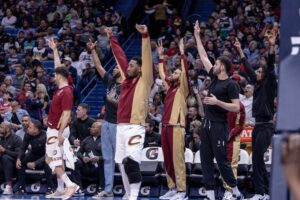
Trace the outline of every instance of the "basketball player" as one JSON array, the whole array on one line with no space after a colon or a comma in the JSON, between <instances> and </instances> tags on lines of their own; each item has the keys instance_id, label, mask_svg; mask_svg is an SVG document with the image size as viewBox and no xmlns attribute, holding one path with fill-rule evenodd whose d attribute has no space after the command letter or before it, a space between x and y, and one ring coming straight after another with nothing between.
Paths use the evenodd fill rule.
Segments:
<instances>
[{"instance_id":1,"label":"basketball player","mask_svg":"<svg viewBox=\"0 0 300 200\"><path fill-rule=\"evenodd\" d=\"M162 41L159 41L157 48L159 56L159 73L161 78L164 82L164 84L167 88L167 94L165 98L162 122L162 147L163 151L169 191L167 193L160 197L160 199L169 199L174 200L185 199L186 195L186 176L184 152L185 150L185 117L187 112L186 103L186 99L189 93L188 73L186 56L184 54L184 48L183 39L181 39L179 43L179 47L181 55L181 68L175 69L170 77L165 77L163 62L164 59Z\"/></svg>"},{"instance_id":2,"label":"basketball player","mask_svg":"<svg viewBox=\"0 0 300 200\"><path fill-rule=\"evenodd\" d=\"M133 200L137 199L141 182L141 175L140 168L141 154L144 143L145 133L145 121L147 114L148 99L153 81L153 69L151 45L147 27L144 25L135 25L136 29L142 34L142 58L138 57L133 57L128 63L126 56L116 38L112 35L109 37L112 51L118 64L120 67L121 74L124 74L126 78L121 85L117 115L117 124L116 147L115 161L119 164L121 174L124 186L126 192L123 198Z\"/></svg>"},{"instance_id":3,"label":"basketball player","mask_svg":"<svg viewBox=\"0 0 300 200\"><path fill-rule=\"evenodd\" d=\"M73 94L72 87L70 87L68 83L68 79L69 73L67 68L63 66L60 62L58 53L57 46L53 39L50 39L48 43L49 43L49 47L53 50L55 63L55 81L58 88L54 94L50 109L48 116L47 126L48 126L47 132L46 153L46 161L57 176L58 185L57 190L52 194L45 197L50 198L56 198L69 199L79 188L79 186L72 182L69 178L65 172L63 160L64 147L63 149L64 142L67 142L70 132L68 124L71 117L71 112L73 101ZM64 188L64 183L66 186L66 191Z\"/></svg>"}]
</instances>

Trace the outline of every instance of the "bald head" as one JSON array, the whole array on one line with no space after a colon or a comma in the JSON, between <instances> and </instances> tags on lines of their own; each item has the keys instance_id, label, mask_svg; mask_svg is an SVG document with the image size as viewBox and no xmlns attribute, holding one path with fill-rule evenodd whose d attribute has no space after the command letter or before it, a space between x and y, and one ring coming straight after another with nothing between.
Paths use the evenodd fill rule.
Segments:
<instances>
[{"instance_id":1,"label":"bald head","mask_svg":"<svg viewBox=\"0 0 300 200\"><path fill-rule=\"evenodd\" d=\"M8 122L2 122L0 125L0 132L3 136L7 137L11 132L12 128L10 123Z\"/></svg>"},{"instance_id":2,"label":"bald head","mask_svg":"<svg viewBox=\"0 0 300 200\"><path fill-rule=\"evenodd\" d=\"M90 129L90 134L93 136L97 136L101 134L101 132L102 122L97 121L93 123Z\"/></svg>"}]
</instances>

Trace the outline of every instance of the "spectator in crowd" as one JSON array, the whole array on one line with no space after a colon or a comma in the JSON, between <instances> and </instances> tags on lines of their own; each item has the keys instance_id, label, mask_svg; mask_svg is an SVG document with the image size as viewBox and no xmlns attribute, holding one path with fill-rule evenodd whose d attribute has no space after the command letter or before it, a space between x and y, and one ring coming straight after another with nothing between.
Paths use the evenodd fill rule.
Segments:
<instances>
[{"instance_id":1,"label":"spectator in crowd","mask_svg":"<svg viewBox=\"0 0 300 200\"><path fill-rule=\"evenodd\" d=\"M146 119L145 129L146 129L145 139L144 144L144 148L151 147L161 147L161 135L160 135L153 130L155 127L155 121L150 119Z\"/></svg>"},{"instance_id":2,"label":"spectator in crowd","mask_svg":"<svg viewBox=\"0 0 300 200\"><path fill-rule=\"evenodd\" d=\"M99 192L103 190L104 186L104 177L103 160L101 148L101 129L102 123L100 122L93 122L93 123L90 129L90 135L84 139L80 145L79 151L78 151L77 155L78 159L75 165L75 171L72 172L72 178L73 176L75 182L82 188L82 177L90 177L92 178L96 176L98 180L98 190ZM77 195L81 195L82 191L77 191Z\"/></svg>"},{"instance_id":3,"label":"spectator in crowd","mask_svg":"<svg viewBox=\"0 0 300 200\"><path fill-rule=\"evenodd\" d=\"M25 180L26 176L25 171L27 168L32 170L39 169L44 169L47 183L47 189L46 194L52 193L53 184L52 181L52 172L48 165L45 161L45 146L47 137L46 132L42 129L42 125L40 121L34 120L28 124L28 126L20 149L18 153L18 157L16 163L16 167L18 170L18 186L19 184L18 190L15 194L25 194Z\"/></svg>"},{"instance_id":4,"label":"spectator in crowd","mask_svg":"<svg viewBox=\"0 0 300 200\"><path fill-rule=\"evenodd\" d=\"M36 68L35 73L36 71L37 82L46 86L49 86L50 78L48 74L46 74L44 67L40 65L39 64Z\"/></svg>"},{"instance_id":5,"label":"spectator in crowd","mask_svg":"<svg viewBox=\"0 0 300 200\"><path fill-rule=\"evenodd\" d=\"M23 109L22 110L18 100L17 99L13 99L13 101L11 103L12 110L5 113L4 116L4 121L11 123L11 128L16 129L17 129L21 128L21 124L23 116L25 115L29 115L27 111Z\"/></svg>"},{"instance_id":6,"label":"spectator in crowd","mask_svg":"<svg viewBox=\"0 0 300 200\"><path fill-rule=\"evenodd\" d=\"M34 69L32 68L29 68L25 69L25 71L26 78L25 79L25 83L29 83L31 87L31 91L34 92L36 91L37 84L39 83L38 79L36 78Z\"/></svg>"},{"instance_id":7,"label":"spectator in crowd","mask_svg":"<svg viewBox=\"0 0 300 200\"><path fill-rule=\"evenodd\" d=\"M19 93L21 89L21 88L23 85L26 77L25 74L24 68L20 65L16 65L15 68L15 73L12 77L13 81L13 87L17 88L16 89L16 92Z\"/></svg>"},{"instance_id":8,"label":"spectator in crowd","mask_svg":"<svg viewBox=\"0 0 300 200\"><path fill-rule=\"evenodd\" d=\"M44 38L40 37L39 39L38 37L37 43L38 41L37 47L34 47L33 50L33 59L39 60L40 61L47 60L48 58L48 51L45 45L45 41Z\"/></svg>"},{"instance_id":9,"label":"spectator in crowd","mask_svg":"<svg viewBox=\"0 0 300 200\"><path fill-rule=\"evenodd\" d=\"M33 37L34 36L33 33L30 32L24 41L23 45L23 49L24 53L31 53L36 44L36 42Z\"/></svg>"},{"instance_id":10,"label":"spectator in crowd","mask_svg":"<svg viewBox=\"0 0 300 200\"><path fill-rule=\"evenodd\" d=\"M200 127L196 127L198 128L194 128L191 132L191 139L189 143L188 144L188 148L192 150L192 152L196 152L200 150L200 137L199 132L200 134Z\"/></svg>"},{"instance_id":11,"label":"spectator in crowd","mask_svg":"<svg viewBox=\"0 0 300 200\"><path fill-rule=\"evenodd\" d=\"M16 131L15 134L21 138L23 140L28 128L30 123L31 123L31 117L29 115L25 115L22 117L21 126L22 124L22 128Z\"/></svg>"},{"instance_id":12,"label":"spectator in crowd","mask_svg":"<svg viewBox=\"0 0 300 200\"><path fill-rule=\"evenodd\" d=\"M14 37L10 35L5 43L3 48L5 52L9 53L9 48L11 47L15 47L17 51L20 47L20 46L18 42L16 41L15 37Z\"/></svg>"},{"instance_id":13,"label":"spectator in crowd","mask_svg":"<svg viewBox=\"0 0 300 200\"><path fill-rule=\"evenodd\" d=\"M38 99L39 102L43 105L42 110L42 115L44 115L48 113L49 107L49 101L50 101L48 93L45 85L43 84L38 84L37 87L36 94L35 94L37 99Z\"/></svg>"},{"instance_id":14,"label":"spectator in crowd","mask_svg":"<svg viewBox=\"0 0 300 200\"><path fill-rule=\"evenodd\" d=\"M26 99L24 103L24 107L28 112L31 117L37 120L42 121L42 112L43 104L40 100L32 91L28 91L27 93L26 91Z\"/></svg>"},{"instance_id":15,"label":"spectator in crowd","mask_svg":"<svg viewBox=\"0 0 300 200\"><path fill-rule=\"evenodd\" d=\"M11 110L11 103L13 99L13 95L9 92L3 92L2 98L2 102L0 104L0 114L2 115Z\"/></svg>"},{"instance_id":16,"label":"spectator in crowd","mask_svg":"<svg viewBox=\"0 0 300 200\"><path fill-rule=\"evenodd\" d=\"M18 93L17 98L21 106L24 107L24 104L28 97L29 91L32 91L32 88L30 83L28 82L24 82L23 89Z\"/></svg>"},{"instance_id":17,"label":"spectator in crowd","mask_svg":"<svg viewBox=\"0 0 300 200\"><path fill-rule=\"evenodd\" d=\"M35 32L35 30L34 29L30 27L30 24L28 20L26 19L24 19L23 22L22 28L19 30L24 32L24 35L27 39L30 34L34 34Z\"/></svg>"},{"instance_id":18,"label":"spectator in crowd","mask_svg":"<svg viewBox=\"0 0 300 200\"><path fill-rule=\"evenodd\" d=\"M22 141L20 137L14 134L13 133L13 128L10 123L6 122L2 122L0 125L0 131L3 136L3 137L0 141L0 173L4 175L5 187L2 194L10 195L13 194L12 185L12 180L14 176L15 174L16 176L16 169L15 165L18 154L19 151L22 144Z\"/></svg>"},{"instance_id":19,"label":"spectator in crowd","mask_svg":"<svg viewBox=\"0 0 300 200\"><path fill-rule=\"evenodd\" d=\"M5 76L4 82L6 85L7 91L11 93L13 96L14 98L16 95L16 89L13 85L13 81L12 76Z\"/></svg>"},{"instance_id":20,"label":"spectator in crowd","mask_svg":"<svg viewBox=\"0 0 300 200\"><path fill-rule=\"evenodd\" d=\"M70 138L69 137L70 142L76 146L80 146L81 142L87 137L90 135L90 131L89 130L95 120L88 116L89 108L90 107L86 104L82 103L83 104L79 104L76 111L76 119L71 123L71 127Z\"/></svg>"},{"instance_id":21,"label":"spectator in crowd","mask_svg":"<svg viewBox=\"0 0 300 200\"><path fill-rule=\"evenodd\" d=\"M107 85L106 104L106 110L102 127L101 134L101 144L103 156L104 164L105 186L104 190L95 195L95 198L97 198L113 196L113 192L114 168L115 165L114 158L116 146L116 130L118 101L119 99L121 83L123 82L123 78L120 72L119 67L115 67L112 75L106 72L102 65L95 48L96 43L90 41L87 45L92 55L95 66L105 85ZM113 33L111 28L107 28L103 30L107 38L111 37Z\"/></svg>"},{"instance_id":22,"label":"spectator in crowd","mask_svg":"<svg viewBox=\"0 0 300 200\"><path fill-rule=\"evenodd\" d=\"M6 12L6 16L2 19L1 24L2 25L6 28L15 28L15 25L17 21L17 19L12 13L11 9L7 9Z\"/></svg>"},{"instance_id":23,"label":"spectator in crowd","mask_svg":"<svg viewBox=\"0 0 300 200\"><path fill-rule=\"evenodd\" d=\"M6 66L8 66L10 70L14 69L17 64L21 64L21 59L17 54L17 48L15 46L11 46L10 48L9 46L9 55L7 55L5 63L6 63Z\"/></svg>"},{"instance_id":24,"label":"spectator in crowd","mask_svg":"<svg viewBox=\"0 0 300 200\"><path fill-rule=\"evenodd\" d=\"M69 71L71 75L73 82L74 85L78 84L77 83L78 76L76 68L75 69L72 65L72 59L69 57L65 57L63 60L63 62L65 66Z\"/></svg>"}]
</instances>

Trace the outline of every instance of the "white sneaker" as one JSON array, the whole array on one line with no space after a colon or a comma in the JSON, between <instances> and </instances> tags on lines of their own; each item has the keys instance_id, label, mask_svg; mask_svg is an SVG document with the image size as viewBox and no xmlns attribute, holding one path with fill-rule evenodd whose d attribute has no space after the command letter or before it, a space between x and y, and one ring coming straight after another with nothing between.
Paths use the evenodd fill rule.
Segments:
<instances>
[{"instance_id":1,"label":"white sneaker","mask_svg":"<svg viewBox=\"0 0 300 200\"><path fill-rule=\"evenodd\" d=\"M166 199L164 200L171 199L175 194L176 196L177 190L176 189L171 189L163 195L158 198L161 199Z\"/></svg>"},{"instance_id":2,"label":"white sneaker","mask_svg":"<svg viewBox=\"0 0 300 200\"><path fill-rule=\"evenodd\" d=\"M5 195L12 195L13 194L12 187L10 185L6 185L4 189L2 194Z\"/></svg>"},{"instance_id":3,"label":"white sneaker","mask_svg":"<svg viewBox=\"0 0 300 200\"><path fill-rule=\"evenodd\" d=\"M64 191L60 191L56 190L55 192L45 196L45 198L62 198L65 194L65 192Z\"/></svg>"},{"instance_id":4,"label":"white sneaker","mask_svg":"<svg viewBox=\"0 0 300 200\"><path fill-rule=\"evenodd\" d=\"M232 196L234 195L230 192L229 191L225 191L224 195L222 199L223 200L236 200L236 198Z\"/></svg>"},{"instance_id":5,"label":"white sneaker","mask_svg":"<svg viewBox=\"0 0 300 200\"><path fill-rule=\"evenodd\" d=\"M248 200L267 200L270 198L268 196L270 195L264 195L256 194L251 198Z\"/></svg>"},{"instance_id":6,"label":"white sneaker","mask_svg":"<svg viewBox=\"0 0 300 200\"><path fill-rule=\"evenodd\" d=\"M172 200L184 200L188 199L186 196L186 192L177 192L174 196L169 199Z\"/></svg>"}]
</instances>

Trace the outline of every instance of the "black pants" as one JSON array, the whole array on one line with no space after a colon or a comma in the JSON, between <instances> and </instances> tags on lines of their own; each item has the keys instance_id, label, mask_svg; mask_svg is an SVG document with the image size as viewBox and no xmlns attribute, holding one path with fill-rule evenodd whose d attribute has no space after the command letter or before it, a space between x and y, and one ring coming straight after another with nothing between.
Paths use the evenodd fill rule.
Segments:
<instances>
[{"instance_id":1,"label":"black pants","mask_svg":"<svg viewBox=\"0 0 300 200\"><path fill-rule=\"evenodd\" d=\"M72 180L78 185L81 187L82 187L82 178L83 176L88 177L92 178L90 179L96 178L98 182L98 187L104 188L105 184L104 183L104 164L102 160L101 160L97 163L98 165L98 167L96 167L92 164L91 163L87 163L87 164L78 159L76 163L75 164L75 170L72 170L71 175Z\"/></svg>"},{"instance_id":2,"label":"black pants","mask_svg":"<svg viewBox=\"0 0 300 200\"><path fill-rule=\"evenodd\" d=\"M222 178L230 187L235 187L237 184L230 163L227 158L226 150L226 146L228 138L228 131L227 122L216 122L205 120L202 126L202 130L200 134L200 149L201 163L203 171L203 180L206 190L215 190L214 168L214 164L213 160L215 156Z\"/></svg>"},{"instance_id":3,"label":"black pants","mask_svg":"<svg viewBox=\"0 0 300 200\"><path fill-rule=\"evenodd\" d=\"M18 170L18 181L19 187L24 189L25 185L25 181L26 177L25 171L27 168L27 163L32 162L34 162L40 158L42 157L40 156L35 155L30 152L26 154L25 154L24 158L21 161L22 164L21 169ZM48 188L54 188L52 176L52 171L46 162L43 162L41 166L36 166L37 169L44 169L45 172L45 176Z\"/></svg>"},{"instance_id":4,"label":"black pants","mask_svg":"<svg viewBox=\"0 0 300 200\"><path fill-rule=\"evenodd\" d=\"M257 194L268 194L269 180L268 174L266 168L264 160L264 154L267 150L271 143L271 140L274 133L274 125L271 123L267 123L265 124L261 124L255 125L252 135L252 145L253 153L252 157L253 167L253 181L256 195Z\"/></svg>"},{"instance_id":5,"label":"black pants","mask_svg":"<svg viewBox=\"0 0 300 200\"><path fill-rule=\"evenodd\" d=\"M16 170L16 158L14 158L6 154L2 154L0 157L0 170L2 174L3 172L5 182L9 181L13 181L12 180L15 174Z\"/></svg>"}]
</instances>

